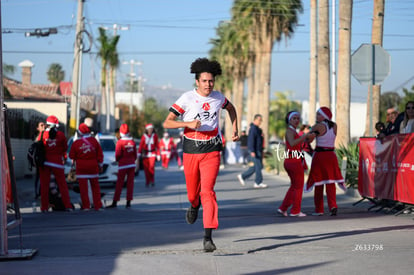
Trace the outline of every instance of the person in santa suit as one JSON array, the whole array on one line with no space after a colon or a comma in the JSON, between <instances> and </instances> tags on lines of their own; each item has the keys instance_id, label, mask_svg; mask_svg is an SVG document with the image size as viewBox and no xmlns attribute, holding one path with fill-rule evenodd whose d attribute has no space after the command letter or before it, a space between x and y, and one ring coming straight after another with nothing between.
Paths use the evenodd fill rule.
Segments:
<instances>
[{"instance_id":1,"label":"person in santa suit","mask_svg":"<svg viewBox=\"0 0 414 275\"><path fill-rule=\"evenodd\" d=\"M331 216L336 216L338 208L336 201L336 182L341 189L346 190L341 172L339 168L337 156L334 151L337 128L336 123L332 121L332 113L328 107L322 107L317 110L316 119L317 123L311 127L311 133L315 134L312 136L308 136L310 143L316 135L316 146L312 161L311 168L305 188L305 192L310 192L315 187L314 197L315 211L312 215L319 216L324 215L324 205L323 194L324 186L326 186L326 191L329 210Z\"/></svg>"},{"instance_id":2,"label":"person in santa suit","mask_svg":"<svg viewBox=\"0 0 414 275\"><path fill-rule=\"evenodd\" d=\"M82 210L87 211L91 208L88 192L88 179L92 190L93 203L94 209L98 211L102 209L101 195L98 177L100 172L102 171L103 159L103 151L98 141L91 134L90 128L84 123L80 123L78 131L78 139L73 142L71 149L68 156L75 162L76 168L76 176L79 183L80 194L82 203Z\"/></svg>"},{"instance_id":3,"label":"person in santa suit","mask_svg":"<svg viewBox=\"0 0 414 275\"><path fill-rule=\"evenodd\" d=\"M113 208L117 207L117 203L120 199L121 194L122 190L124 184L125 176L127 176L127 189L126 200L127 198L126 208L130 208L133 197L134 183L134 176L136 165L137 153L136 149L136 145L130 133L129 128L127 124L122 124L119 131L120 135L120 139L117 141L115 153L115 157L118 164L118 175L112 204L106 208Z\"/></svg>"},{"instance_id":4,"label":"person in santa suit","mask_svg":"<svg viewBox=\"0 0 414 275\"><path fill-rule=\"evenodd\" d=\"M160 161L160 157L159 144L158 137L154 130L153 124L146 124L145 128L145 132L141 138L141 139L138 151L138 157L142 157L143 165L146 181L146 187L154 187L155 183L155 164L156 160Z\"/></svg>"},{"instance_id":5,"label":"person in santa suit","mask_svg":"<svg viewBox=\"0 0 414 275\"><path fill-rule=\"evenodd\" d=\"M65 207L66 211L73 211L73 206L70 200L69 192L64 173L64 164L67 158L67 140L63 132L58 130L59 122L56 116L52 115L46 119L47 127L43 135L43 143L45 147L45 161L43 166L39 167L40 181L41 205L41 212L48 212L49 206L49 187L51 174L53 173L61 195L62 201ZM39 136L37 140L40 140L41 136Z\"/></svg>"},{"instance_id":6,"label":"person in santa suit","mask_svg":"<svg viewBox=\"0 0 414 275\"><path fill-rule=\"evenodd\" d=\"M163 133L163 137L160 141L161 162L163 169L168 169L170 159L172 155L175 151L175 145L173 139L169 136L168 132Z\"/></svg>"},{"instance_id":7,"label":"person in santa suit","mask_svg":"<svg viewBox=\"0 0 414 275\"><path fill-rule=\"evenodd\" d=\"M286 194L282 203L277 211L282 215L286 217L288 208L292 206L289 216L298 217L304 217L307 215L301 211L302 196L304 183L304 174L307 167L304 157L303 146L307 141L307 138L314 134L308 134L299 135L296 130L300 122L300 114L296 111L291 111L286 114L285 120L287 127L285 137L287 155L284 161L284 167L291 181L291 185Z\"/></svg>"}]
</instances>

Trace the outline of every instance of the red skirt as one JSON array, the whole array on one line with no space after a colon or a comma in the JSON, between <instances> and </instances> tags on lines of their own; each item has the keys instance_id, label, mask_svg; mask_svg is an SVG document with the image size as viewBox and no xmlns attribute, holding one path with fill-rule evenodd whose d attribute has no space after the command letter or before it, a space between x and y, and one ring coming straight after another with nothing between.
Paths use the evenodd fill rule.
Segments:
<instances>
[{"instance_id":1,"label":"red skirt","mask_svg":"<svg viewBox=\"0 0 414 275\"><path fill-rule=\"evenodd\" d=\"M311 169L308 178L307 182L305 186L305 192L311 192L314 186L337 183L341 189L346 190L343 177L339 168L337 157L334 151L323 151L321 152L315 152L312 161Z\"/></svg>"}]
</instances>

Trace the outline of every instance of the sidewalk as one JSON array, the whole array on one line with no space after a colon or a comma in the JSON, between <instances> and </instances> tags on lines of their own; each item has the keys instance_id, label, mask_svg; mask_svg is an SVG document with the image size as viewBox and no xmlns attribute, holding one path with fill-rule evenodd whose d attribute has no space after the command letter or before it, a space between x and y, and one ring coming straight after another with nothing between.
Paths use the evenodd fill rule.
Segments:
<instances>
[{"instance_id":1,"label":"sidewalk","mask_svg":"<svg viewBox=\"0 0 414 275\"><path fill-rule=\"evenodd\" d=\"M368 201L352 206L358 199L341 194L337 195L339 209L338 216L281 217L276 212L290 184L287 177L264 173L264 182L270 186L265 189L254 189L252 180L246 182L246 187L241 186L235 176L245 169L233 164L220 171L216 187L217 198L219 205L219 229L213 232L213 238L218 250L212 253L205 253L202 249L202 210L195 224L189 226L185 221L185 212L189 205L187 201L184 177L175 165L166 171L156 167L156 187L145 189L143 172L136 178L132 210L125 209L125 190L121 196L121 200L117 209L110 209L100 212L81 212L77 204L75 212L32 213L32 193L28 193L33 186L33 180L18 181L23 216L22 233L23 248L38 248L38 253L30 260L1 262L0 274L227 274L365 274L373 272L380 274L410 274L414 266L411 259L414 251L414 226L413 215L396 216L382 212L368 212ZM308 214L313 212L313 193L305 193L303 199L302 211ZM14 229L9 235L9 249L19 248L19 229ZM107 205L112 201L113 188L105 188ZM71 192L72 201L80 196Z\"/></svg>"}]
</instances>

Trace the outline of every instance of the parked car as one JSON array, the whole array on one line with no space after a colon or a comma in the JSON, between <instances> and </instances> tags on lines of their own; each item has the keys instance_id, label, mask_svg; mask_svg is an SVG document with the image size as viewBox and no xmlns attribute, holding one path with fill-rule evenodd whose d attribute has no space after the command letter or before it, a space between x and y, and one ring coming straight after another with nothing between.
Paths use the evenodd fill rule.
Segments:
<instances>
[{"instance_id":1,"label":"parked car","mask_svg":"<svg viewBox=\"0 0 414 275\"><path fill-rule=\"evenodd\" d=\"M114 135L97 134L95 137L99 142L102 148L104 157L103 166L103 171L99 175L99 184L115 184L117 180L118 164L115 159L115 151L117 139ZM68 158L65 164L65 176L69 173L72 164L72 160L68 156ZM74 137L71 137L68 141L68 155L74 140Z\"/></svg>"}]
</instances>

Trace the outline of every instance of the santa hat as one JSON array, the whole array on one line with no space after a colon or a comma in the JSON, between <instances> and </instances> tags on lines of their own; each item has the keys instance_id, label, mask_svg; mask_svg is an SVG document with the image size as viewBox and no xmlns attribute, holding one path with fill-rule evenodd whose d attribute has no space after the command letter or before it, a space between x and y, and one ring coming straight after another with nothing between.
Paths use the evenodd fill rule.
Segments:
<instances>
[{"instance_id":1,"label":"santa hat","mask_svg":"<svg viewBox=\"0 0 414 275\"><path fill-rule=\"evenodd\" d=\"M127 124L122 124L120 127L120 133L121 137L123 137L129 134L129 128Z\"/></svg>"},{"instance_id":2,"label":"santa hat","mask_svg":"<svg viewBox=\"0 0 414 275\"><path fill-rule=\"evenodd\" d=\"M79 126L79 127L78 131L80 135L85 135L90 133L90 129L89 128L85 123L81 123Z\"/></svg>"},{"instance_id":3,"label":"santa hat","mask_svg":"<svg viewBox=\"0 0 414 275\"><path fill-rule=\"evenodd\" d=\"M52 127L57 127L59 126L59 122L56 116L51 115L51 116L48 117L46 121L46 124L51 126Z\"/></svg>"},{"instance_id":4,"label":"santa hat","mask_svg":"<svg viewBox=\"0 0 414 275\"><path fill-rule=\"evenodd\" d=\"M318 113L324 117L326 119L331 120L332 118L332 114L329 108L327 107L321 107L318 111Z\"/></svg>"},{"instance_id":5,"label":"santa hat","mask_svg":"<svg viewBox=\"0 0 414 275\"><path fill-rule=\"evenodd\" d=\"M154 128L152 124L146 124L145 127L146 131L147 130L151 128Z\"/></svg>"}]
</instances>

